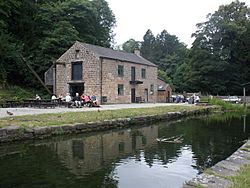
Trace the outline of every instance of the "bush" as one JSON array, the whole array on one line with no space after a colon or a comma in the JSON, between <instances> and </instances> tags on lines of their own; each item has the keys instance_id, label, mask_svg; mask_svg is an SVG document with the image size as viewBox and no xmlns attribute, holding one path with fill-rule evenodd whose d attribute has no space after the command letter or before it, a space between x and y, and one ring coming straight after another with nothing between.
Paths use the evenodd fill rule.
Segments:
<instances>
[{"instance_id":1,"label":"bush","mask_svg":"<svg viewBox=\"0 0 250 188\"><path fill-rule=\"evenodd\" d=\"M222 100L217 98L212 98L214 99L210 99L208 102L210 103L208 104L220 106L222 110L230 110L239 111L243 111L247 109L241 104L235 104L228 102Z\"/></svg>"},{"instance_id":2,"label":"bush","mask_svg":"<svg viewBox=\"0 0 250 188\"><path fill-rule=\"evenodd\" d=\"M0 102L3 102L7 100L11 100L18 101L26 99L34 98L35 94L35 92L30 89L25 89L18 86L11 86L5 89L0 90Z\"/></svg>"}]
</instances>

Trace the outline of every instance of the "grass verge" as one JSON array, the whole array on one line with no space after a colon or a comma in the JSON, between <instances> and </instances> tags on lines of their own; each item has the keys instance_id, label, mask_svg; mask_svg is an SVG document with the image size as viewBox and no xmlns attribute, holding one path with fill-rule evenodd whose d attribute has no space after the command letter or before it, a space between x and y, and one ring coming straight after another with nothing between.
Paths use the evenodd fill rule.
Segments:
<instances>
[{"instance_id":1,"label":"grass verge","mask_svg":"<svg viewBox=\"0 0 250 188\"><path fill-rule=\"evenodd\" d=\"M236 176L234 176L230 177L230 179L233 183L234 185L229 188L249 188L250 186L250 166L249 164L244 166L240 169L240 170Z\"/></svg>"},{"instance_id":2,"label":"grass verge","mask_svg":"<svg viewBox=\"0 0 250 188\"><path fill-rule=\"evenodd\" d=\"M13 117L3 118L0 119L0 127L15 125L25 127L32 127L51 126L67 124L94 122L122 118L130 118L147 115L158 115L163 114L169 112L188 111L201 109L204 107L194 106L164 106L166 107L143 108L129 109L111 110L107 110L78 112L56 113L48 114L30 115Z\"/></svg>"},{"instance_id":3,"label":"grass verge","mask_svg":"<svg viewBox=\"0 0 250 188\"><path fill-rule=\"evenodd\" d=\"M210 103L208 104L220 106L223 111L233 111L244 112L248 109L246 108L241 104L235 104L221 100L221 99L214 98L207 101Z\"/></svg>"}]
</instances>

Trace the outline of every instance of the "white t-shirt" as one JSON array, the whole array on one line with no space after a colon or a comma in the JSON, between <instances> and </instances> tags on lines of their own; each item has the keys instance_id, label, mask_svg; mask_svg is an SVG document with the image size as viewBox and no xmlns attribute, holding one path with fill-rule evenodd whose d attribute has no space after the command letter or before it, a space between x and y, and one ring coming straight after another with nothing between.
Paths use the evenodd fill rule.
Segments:
<instances>
[{"instance_id":1,"label":"white t-shirt","mask_svg":"<svg viewBox=\"0 0 250 188\"><path fill-rule=\"evenodd\" d=\"M67 102L70 102L71 100L71 96L67 95L65 98L66 103Z\"/></svg>"},{"instance_id":2,"label":"white t-shirt","mask_svg":"<svg viewBox=\"0 0 250 188\"><path fill-rule=\"evenodd\" d=\"M53 100L57 99L55 95L53 95L51 99Z\"/></svg>"}]
</instances>

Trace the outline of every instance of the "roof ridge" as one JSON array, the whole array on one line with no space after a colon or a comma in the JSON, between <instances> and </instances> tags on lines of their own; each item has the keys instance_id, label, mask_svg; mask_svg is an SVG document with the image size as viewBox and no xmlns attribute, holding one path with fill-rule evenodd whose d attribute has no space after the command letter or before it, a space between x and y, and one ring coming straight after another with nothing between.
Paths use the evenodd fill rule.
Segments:
<instances>
[{"instance_id":1,"label":"roof ridge","mask_svg":"<svg viewBox=\"0 0 250 188\"><path fill-rule=\"evenodd\" d=\"M130 53L125 51L119 50L115 50L111 48L108 48L96 45L83 42L75 41L77 42L84 47L94 52L95 53L100 57L109 58L118 60L131 62L134 63L142 64L150 66L154 66L157 67L157 65L153 63L141 56L134 53Z\"/></svg>"},{"instance_id":2,"label":"roof ridge","mask_svg":"<svg viewBox=\"0 0 250 188\"><path fill-rule=\"evenodd\" d=\"M102 48L110 50L117 52L121 52L127 54L131 54L136 55L136 54L131 52L127 52L123 50L117 50L110 48L105 47L93 44L83 42L79 42L84 45L89 45L94 46L100 48Z\"/></svg>"}]
</instances>

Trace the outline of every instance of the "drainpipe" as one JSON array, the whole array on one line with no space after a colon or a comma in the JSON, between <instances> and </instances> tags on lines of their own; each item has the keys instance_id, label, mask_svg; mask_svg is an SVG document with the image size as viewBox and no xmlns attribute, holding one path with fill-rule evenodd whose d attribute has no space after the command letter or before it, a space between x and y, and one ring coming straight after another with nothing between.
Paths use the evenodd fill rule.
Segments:
<instances>
[{"instance_id":1,"label":"drainpipe","mask_svg":"<svg viewBox=\"0 0 250 188\"><path fill-rule=\"evenodd\" d=\"M103 104L102 97L102 88L103 82L102 84L103 80L103 58L101 58L101 66L100 79L100 85L101 83L100 88L100 104Z\"/></svg>"},{"instance_id":2,"label":"drainpipe","mask_svg":"<svg viewBox=\"0 0 250 188\"><path fill-rule=\"evenodd\" d=\"M53 93L57 95L58 95L56 92L56 64L54 64L53 71Z\"/></svg>"},{"instance_id":3,"label":"drainpipe","mask_svg":"<svg viewBox=\"0 0 250 188\"><path fill-rule=\"evenodd\" d=\"M244 103L244 107L246 107L246 98L245 85L243 88L243 97Z\"/></svg>"}]
</instances>

